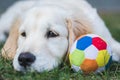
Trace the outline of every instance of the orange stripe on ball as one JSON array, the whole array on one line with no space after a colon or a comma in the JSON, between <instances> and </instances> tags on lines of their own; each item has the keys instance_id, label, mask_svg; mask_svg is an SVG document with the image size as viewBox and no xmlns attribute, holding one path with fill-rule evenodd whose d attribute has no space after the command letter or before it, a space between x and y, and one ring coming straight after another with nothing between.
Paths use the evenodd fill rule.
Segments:
<instances>
[{"instance_id":1,"label":"orange stripe on ball","mask_svg":"<svg viewBox=\"0 0 120 80\"><path fill-rule=\"evenodd\" d=\"M83 63L80 65L82 66L80 66L82 71L87 74L91 72L96 71L98 68L97 62L94 60L89 59L85 59Z\"/></svg>"}]
</instances>

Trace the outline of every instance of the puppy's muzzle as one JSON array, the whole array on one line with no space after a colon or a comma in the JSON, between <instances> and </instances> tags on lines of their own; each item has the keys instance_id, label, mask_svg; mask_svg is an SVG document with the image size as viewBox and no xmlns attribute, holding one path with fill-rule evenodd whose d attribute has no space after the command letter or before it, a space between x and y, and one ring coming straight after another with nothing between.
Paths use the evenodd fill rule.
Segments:
<instances>
[{"instance_id":1,"label":"puppy's muzzle","mask_svg":"<svg viewBox=\"0 0 120 80\"><path fill-rule=\"evenodd\" d=\"M35 60L36 58L34 55L29 52L23 52L25 53L21 53L18 58L18 61L21 66L26 68L26 67L31 65Z\"/></svg>"}]
</instances>

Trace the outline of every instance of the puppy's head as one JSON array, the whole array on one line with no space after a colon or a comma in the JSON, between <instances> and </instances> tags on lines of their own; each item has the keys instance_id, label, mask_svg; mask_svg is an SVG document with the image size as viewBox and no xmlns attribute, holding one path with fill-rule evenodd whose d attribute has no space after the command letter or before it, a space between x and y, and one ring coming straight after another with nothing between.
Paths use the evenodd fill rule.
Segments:
<instances>
[{"instance_id":1,"label":"puppy's head","mask_svg":"<svg viewBox=\"0 0 120 80\"><path fill-rule=\"evenodd\" d=\"M69 14L65 10L61 9L53 8L34 8L30 10L26 12L27 13L23 15L21 24L18 30L18 37L17 42L19 42L15 45L17 45L16 55L14 56L13 65L15 69L19 71L34 70L40 72L44 71L45 70L50 70L57 66L62 62L63 58L69 49L71 45L77 37L83 34L89 33L89 31L86 26L83 26L78 20L71 18Z\"/></svg>"},{"instance_id":2,"label":"puppy's head","mask_svg":"<svg viewBox=\"0 0 120 80\"><path fill-rule=\"evenodd\" d=\"M68 44L68 31L65 22L65 13L56 9L40 8L33 8L24 15L22 19L22 23L19 29L18 44L18 46L15 57L14 58L13 64L15 69L19 71L23 71L28 69L32 69L37 71L40 72L46 70L50 70L59 65L62 60L62 59L65 54L67 50Z\"/></svg>"}]
</instances>

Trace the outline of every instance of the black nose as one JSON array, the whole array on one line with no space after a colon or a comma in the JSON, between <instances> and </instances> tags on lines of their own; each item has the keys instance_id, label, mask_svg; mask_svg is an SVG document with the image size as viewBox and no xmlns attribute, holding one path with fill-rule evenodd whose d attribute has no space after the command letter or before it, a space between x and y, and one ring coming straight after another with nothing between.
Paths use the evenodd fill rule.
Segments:
<instances>
[{"instance_id":1,"label":"black nose","mask_svg":"<svg viewBox=\"0 0 120 80\"><path fill-rule=\"evenodd\" d=\"M34 62L36 58L35 57L34 55L28 52L24 52L26 53L21 53L18 58L19 64L24 67L29 66Z\"/></svg>"}]
</instances>

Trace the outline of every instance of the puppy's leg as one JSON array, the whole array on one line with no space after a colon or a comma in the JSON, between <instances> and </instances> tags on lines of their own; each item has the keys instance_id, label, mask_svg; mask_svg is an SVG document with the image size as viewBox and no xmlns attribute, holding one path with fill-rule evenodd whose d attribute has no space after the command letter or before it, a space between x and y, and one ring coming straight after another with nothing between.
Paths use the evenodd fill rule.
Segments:
<instances>
[{"instance_id":1,"label":"puppy's leg","mask_svg":"<svg viewBox=\"0 0 120 80\"><path fill-rule=\"evenodd\" d=\"M91 29L92 29L92 33L97 34L104 38L110 45L111 49L112 47L113 55L113 60L118 61L120 62L120 43L115 40L111 35L111 33L110 33L102 19L100 17L95 9L91 8L91 14L85 14L87 15L83 17L86 17L86 21L85 21L81 23L86 24L86 22Z\"/></svg>"},{"instance_id":2,"label":"puppy's leg","mask_svg":"<svg viewBox=\"0 0 120 80\"><path fill-rule=\"evenodd\" d=\"M92 27L93 29L93 33L97 34L103 37L109 44L113 52L113 60L116 61L120 62L120 43L114 39L111 35L111 34L107 28L103 21L99 16L100 15L96 14L94 21L93 19L93 23L94 23Z\"/></svg>"}]
</instances>

